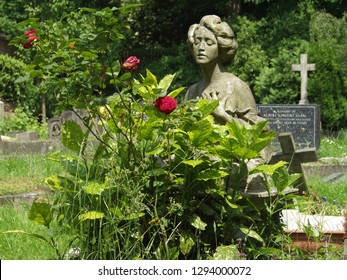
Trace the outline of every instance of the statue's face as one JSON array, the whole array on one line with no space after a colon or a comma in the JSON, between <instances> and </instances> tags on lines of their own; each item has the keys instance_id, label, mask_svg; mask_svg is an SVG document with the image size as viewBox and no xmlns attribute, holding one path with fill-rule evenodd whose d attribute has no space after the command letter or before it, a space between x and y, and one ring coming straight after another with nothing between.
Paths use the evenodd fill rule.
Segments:
<instances>
[{"instance_id":1,"label":"statue's face","mask_svg":"<svg viewBox=\"0 0 347 280\"><path fill-rule=\"evenodd\" d=\"M195 61L199 64L205 64L209 63L213 61L217 61L218 57L218 43L216 38L212 32L206 28L204 27L198 27L195 31L194 36L193 53Z\"/></svg>"}]
</instances>

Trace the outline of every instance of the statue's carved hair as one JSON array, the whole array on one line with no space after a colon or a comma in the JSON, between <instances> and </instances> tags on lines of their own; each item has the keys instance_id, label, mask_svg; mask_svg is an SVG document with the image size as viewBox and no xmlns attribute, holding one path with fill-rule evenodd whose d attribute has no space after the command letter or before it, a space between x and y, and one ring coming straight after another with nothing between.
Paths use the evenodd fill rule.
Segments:
<instances>
[{"instance_id":1,"label":"statue's carved hair","mask_svg":"<svg viewBox=\"0 0 347 280\"><path fill-rule=\"evenodd\" d=\"M227 65L227 64L231 63L236 53L238 45L234 38L234 33L230 26L225 22L222 21L219 16L213 15L204 16L201 20L199 24L195 24L191 25L188 31L188 38L187 42L191 53L193 48L195 31L202 26L206 28L212 32L215 36L217 40L220 52L220 58L223 65Z\"/></svg>"}]
</instances>

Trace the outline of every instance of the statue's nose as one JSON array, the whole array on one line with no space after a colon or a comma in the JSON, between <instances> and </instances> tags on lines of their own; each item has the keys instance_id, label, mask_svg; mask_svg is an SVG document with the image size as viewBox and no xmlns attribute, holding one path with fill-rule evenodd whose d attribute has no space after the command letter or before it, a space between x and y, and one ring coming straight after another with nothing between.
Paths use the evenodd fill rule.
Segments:
<instances>
[{"instance_id":1,"label":"statue's nose","mask_svg":"<svg viewBox=\"0 0 347 280\"><path fill-rule=\"evenodd\" d=\"M199 50L205 50L206 46L205 42L202 41L199 45Z\"/></svg>"}]
</instances>

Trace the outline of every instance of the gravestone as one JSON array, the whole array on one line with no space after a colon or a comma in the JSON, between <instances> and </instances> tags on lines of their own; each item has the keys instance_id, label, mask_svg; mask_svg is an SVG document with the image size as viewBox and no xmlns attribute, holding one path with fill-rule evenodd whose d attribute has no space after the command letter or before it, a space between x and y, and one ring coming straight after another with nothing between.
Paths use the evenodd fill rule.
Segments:
<instances>
[{"instance_id":1,"label":"gravestone","mask_svg":"<svg viewBox=\"0 0 347 280\"><path fill-rule=\"evenodd\" d=\"M62 112L61 117L62 123L63 125L65 121L73 121L75 122L85 131L87 128L83 122L83 119L90 116L87 110L75 109L77 110L71 111L66 111Z\"/></svg>"},{"instance_id":2,"label":"gravestone","mask_svg":"<svg viewBox=\"0 0 347 280\"><path fill-rule=\"evenodd\" d=\"M48 135L49 139L54 140L59 140L61 136L61 130L63 125L65 121L73 121L77 123L83 130L87 129L83 122L83 118L87 117L89 116L88 111L84 110L77 109L76 112L72 111L65 111L61 113L61 116L58 116L51 118L47 121L48 125Z\"/></svg>"},{"instance_id":3,"label":"gravestone","mask_svg":"<svg viewBox=\"0 0 347 280\"><path fill-rule=\"evenodd\" d=\"M284 161L288 162L289 172L290 174L297 173L304 174L303 169L301 163L312 162L319 160L316 152L316 148L312 148L298 149L297 151L292 133L279 133L279 139L282 150L283 151L273 154L272 158L269 163L274 164L279 161ZM298 189L300 195L307 191L307 187L304 175L298 180L296 181L294 187Z\"/></svg>"},{"instance_id":4,"label":"gravestone","mask_svg":"<svg viewBox=\"0 0 347 280\"><path fill-rule=\"evenodd\" d=\"M48 138L51 140L56 140L60 139L61 134L61 130L62 122L61 117L53 117L47 121L48 127Z\"/></svg>"},{"instance_id":5,"label":"gravestone","mask_svg":"<svg viewBox=\"0 0 347 280\"><path fill-rule=\"evenodd\" d=\"M292 67L292 71L299 71L301 75L301 98L299 102L299 104L309 104L308 98L307 87L308 71L312 71L315 70L315 64L308 64L307 61L307 54L301 54L300 57L300 64L293 64Z\"/></svg>"},{"instance_id":6,"label":"gravestone","mask_svg":"<svg viewBox=\"0 0 347 280\"><path fill-rule=\"evenodd\" d=\"M270 129L279 133L291 132L292 133L296 144L298 148L305 148L312 147L319 148L320 144L320 106L311 104L307 105L296 105L276 104L262 105L258 104L257 106L258 114L269 121L269 125ZM278 137L273 141L272 146L275 151L279 151L280 147Z\"/></svg>"},{"instance_id":7,"label":"gravestone","mask_svg":"<svg viewBox=\"0 0 347 280\"><path fill-rule=\"evenodd\" d=\"M307 54L301 54L300 59L300 64L292 64L292 71L300 71L301 77L301 91L299 105L281 104L257 105L258 114L269 121L270 129L280 133L290 132L293 134L294 140L298 148L303 148L312 147L319 148L320 144L320 105L310 104L309 105L307 89L308 71L312 71L315 70L315 64L307 64ZM275 151L279 151L279 143L278 138L271 144Z\"/></svg>"},{"instance_id":8,"label":"gravestone","mask_svg":"<svg viewBox=\"0 0 347 280\"><path fill-rule=\"evenodd\" d=\"M59 140L61 136L61 130L63 125L65 121L73 121L79 125L82 129L84 132L88 129L86 125L84 123L84 119L90 117L89 112L86 110L77 109L73 111L65 111L61 113L61 116L54 117L50 119L47 121L48 125L48 135L49 139L54 140ZM98 119L96 118L93 122L93 133L98 134L102 133L102 128L98 123Z\"/></svg>"}]
</instances>

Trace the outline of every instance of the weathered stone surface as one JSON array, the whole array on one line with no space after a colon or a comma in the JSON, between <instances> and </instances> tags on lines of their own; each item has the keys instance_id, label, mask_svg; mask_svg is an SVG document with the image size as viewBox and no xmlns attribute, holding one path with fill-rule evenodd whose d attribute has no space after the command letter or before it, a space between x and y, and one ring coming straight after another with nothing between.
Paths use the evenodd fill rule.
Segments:
<instances>
[{"instance_id":1,"label":"weathered stone surface","mask_svg":"<svg viewBox=\"0 0 347 280\"><path fill-rule=\"evenodd\" d=\"M36 132L20 132L22 133L17 133L15 136L17 141L35 141L39 140L39 134Z\"/></svg>"},{"instance_id":2,"label":"weathered stone surface","mask_svg":"<svg viewBox=\"0 0 347 280\"><path fill-rule=\"evenodd\" d=\"M292 231L299 230L303 230L309 225L314 228L322 232L327 232L325 231L332 232L336 231L339 232L344 231L344 216L335 216L313 215L308 215L301 213L297 210L282 210L282 217L286 230Z\"/></svg>"},{"instance_id":3,"label":"weathered stone surface","mask_svg":"<svg viewBox=\"0 0 347 280\"><path fill-rule=\"evenodd\" d=\"M61 116L57 116L52 118L48 120L48 137L52 140L56 140L60 139L61 135L61 129L63 128L64 122L68 121L72 121L78 124L84 132L89 128L85 125L85 121L90 121L90 116L87 110L76 109L73 111L66 111L62 112ZM102 127L98 123L98 118L92 120L91 124L92 128L92 132L91 135L95 134L100 136L102 133Z\"/></svg>"},{"instance_id":4,"label":"weathered stone surface","mask_svg":"<svg viewBox=\"0 0 347 280\"><path fill-rule=\"evenodd\" d=\"M279 139L282 150L282 152L275 153L272 157L270 164L273 164L279 161L284 161L288 162L289 173L299 173L304 175L303 169L301 164L307 162L313 162L319 160L315 148L307 148L298 150L296 149L294 139L292 133L283 133L279 135ZM298 188L300 194L307 192L307 187L305 177L305 175L295 182L294 188Z\"/></svg>"},{"instance_id":5,"label":"weathered stone surface","mask_svg":"<svg viewBox=\"0 0 347 280\"><path fill-rule=\"evenodd\" d=\"M48 127L48 139L55 140L60 139L61 133L62 120L61 117L53 117L47 121Z\"/></svg>"},{"instance_id":6,"label":"weathered stone surface","mask_svg":"<svg viewBox=\"0 0 347 280\"><path fill-rule=\"evenodd\" d=\"M9 155L27 155L42 154L46 154L54 151L60 149L61 145L59 141L28 141L24 142L0 142L0 155L6 156Z\"/></svg>"},{"instance_id":7,"label":"weathered stone surface","mask_svg":"<svg viewBox=\"0 0 347 280\"><path fill-rule=\"evenodd\" d=\"M292 71L299 71L301 76L301 97L299 103L300 104L309 104L308 97L307 89L308 71L314 71L315 69L315 64L308 64L307 61L307 54L301 54L300 57L300 64L293 64L292 67Z\"/></svg>"}]
</instances>

